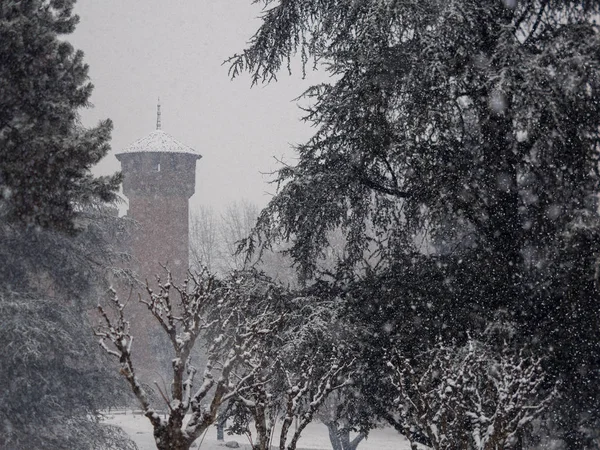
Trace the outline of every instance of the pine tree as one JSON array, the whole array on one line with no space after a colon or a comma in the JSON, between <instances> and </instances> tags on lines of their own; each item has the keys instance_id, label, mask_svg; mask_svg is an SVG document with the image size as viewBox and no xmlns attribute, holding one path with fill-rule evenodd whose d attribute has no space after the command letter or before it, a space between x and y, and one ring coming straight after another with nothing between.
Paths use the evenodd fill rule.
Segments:
<instances>
[{"instance_id":1,"label":"pine tree","mask_svg":"<svg viewBox=\"0 0 600 450\"><path fill-rule=\"evenodd\" d=\"M110 233L119 233L119 219L106 208L106 203L115 199L120 176L94 178L89 169L108 152L112 124L108 119L92 130L83 128L78 121L78 109L87 106L92 89L81 53L61 38L72 32L79 19L72 14L74 0L8 0L0 2L0 312L3 318L0 328L0 383L3 387L0 397L0 447L15 449L81 449L136 448L121 432L98 422L97 411L117 400L113 381L99 357L87 318L90 298L97 298L96 289L118 255L108 242Z\"/></svg>"},{"instance_id":2,"label":"pine tree","mask_svg":"<svg viewBox=\"0 0 600 450\"><path fill-rule=\"evenodd\" d=\"M258 230L268 239L273 233L295 237L292 253L307 270L327 241L326 232L341 225L347 231L350 258L360 259L371 222L375 230L388 232L395 226L400 237L390 242L406 245L405 235L428 229L433 234L449 221L475 231L478 246L507 262L518 262L520 250L530 245L537 246L564 230L566 225L594 211L593 193L597 184L598 94L598 30L593 18L600 9L598 2L518 1L512 9L503 1L452 1L308 2L297 0L274 5L263 16L263 24L244 53L231 59L233 75L246 68L257 82L270 79L295 52L323 63L337 81L311 88L305 94L312 103L307 118L319 129L311 140L298 148L298 165L280 169L277 181L283 186L266 211Z\"/></svg>"},{"instance_id":3,"label":"pine tree","mask_svg":"<svg viewBox=\"0 0 600 450\"><path fill-rule=\"evenodd\" d=\"M92 129L85 129L78 123L78 109L88 106L93 86L88 80L88 67L83 61L83 54L59 37L73 32L79 18L72 14L74 0L27 0L23 1L3 1L0 5L0 155L0 214L10 221L70 232L74 232L77 204L95 198L104 201L113 200L120 181L120 176L94 178L88 170L108 152L112 124L108 119Z\"/></svg>"}]
</instances>

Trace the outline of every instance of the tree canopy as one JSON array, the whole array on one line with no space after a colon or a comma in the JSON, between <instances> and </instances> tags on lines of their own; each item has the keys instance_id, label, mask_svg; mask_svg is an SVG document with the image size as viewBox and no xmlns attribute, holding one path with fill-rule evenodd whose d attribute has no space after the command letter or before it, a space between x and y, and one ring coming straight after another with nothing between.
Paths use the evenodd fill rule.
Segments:
<instances>
[{"instance_id":1,"label":"tree canopy","mask_svg":"<svg viewBox=\"0 0 600 450\"><path fill-rule=\"evenodd\" d=\"M79 123L79 109L88 106L92 88L82 54L61 38L73 31L79 19L73 12L74 0L0 1L0 310L1 318L0 382L2 386L0 422L0 447L17 449L136 448L119 430L103 425L96 420L98 410L119 399L113 381L98 353L88 325L87 308L109 269L121 255L116 249L118 237L124 230L107 202L115 200L121 176L94 177L89 170L108 152L112 123L108 120L89 130Z\"/></svg>"},{"instance_id":2,"label":"tree canopy","mask_svg":"<svg viewBox=\"0 0 600 450\"><path fill-rule=\"evenodd\" d=\"M89 100L93 87L88 78L88 67L83 61L83 52L78 51L60 37L73 32L79 20L72 12L75 0L28 0L24 1L3 1L0 7L0 88L2 95L0 102L0 213L9 220L40 227L72 232L78 204L93 199L108 201L114 200L121 176L93 177L89 170L108 152L112 124L108 119L92 129L86 129L78 122L78 110L89 105Z\"/></svg>"},{"instance_id":3,"label":"tree canopy","mask_svg":"<svg viewBox=\"0 0 600 450\"><path fill-rule=\"evenodd\" d=\"M313 87L304 94L311 102L306 118L318 128L312 140L298 148L298 165L280 169L277 180L283 186L262 216L255 236L267 239L294 236L293 256L307 271L326 243L327 231L340 226L348 232L348 258L360 259L366 243L384 233L388 250L406 243L417 232L474 232L476 246L513 259L526 246L540 247L571 224L596 211L593 193L597 185L599 36L593 17L600 9L597 2L531 0L518 2L482 1L299 1L264 1L263 23L245 51L231 60L233 76L243 69L252 73L254 82L269 81L298 52L306 66L309 57L326 68L336 81Z\"/></svg>"},{"instance_id":4,"label":"tree canopy","mask_svg":"<svg viewBox=\"0 0 600 450\"><path fill-rule=\"evenodd\" d=\"M599 424L600 396L585 380L600 366L597 260L597 229L598 158L600 147L600 30L597 24L600 1L521 0L413 0L349 1L263 0L262 24L244 51L229 60L232 77L249 71L253 83L270 82L299 61L303 71L314 65L328 71L331 81L309 88L302 97L307 100L306 119L317 129L310 141L297 147L298 163L280 168L275 179L280 189L262 213L254 230L244 243L251 252L289 239L289 253L305 278L320 277L317 262L328 247L331 233L340 229L346 239L344 255L336 272L318 286L349 298L349 314L372 329L371 354L395 335L404 352L426 350L437 337L461 341L499 316L516 321L520 343L552 353L545 366L561 384L565 400L555 405L568 447L585 448L591 442L584 432Z\"/></svg>"}]
</instances>

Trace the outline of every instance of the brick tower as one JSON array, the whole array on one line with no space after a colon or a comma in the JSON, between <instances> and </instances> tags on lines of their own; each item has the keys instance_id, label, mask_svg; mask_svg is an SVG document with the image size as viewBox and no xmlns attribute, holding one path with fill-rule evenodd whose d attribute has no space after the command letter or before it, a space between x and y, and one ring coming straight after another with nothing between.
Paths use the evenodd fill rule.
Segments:
<instances>
[{"instance_id":1,"label":"brick tower","mask_svg":"<svg viewBox=\"0 0 600 450\"><path fill-rule=\"evenodd\" d=\"M196 161L202 157L197 151L179 142L161 129L160 103L157 110L157 126L155 131L133 143L116 156L121 164L124 177L123 190L129 201L128 217L136 221L138 227L132 232L131 252L138 265L136 272L141 280L153 280L156 274L164 278L164 271L160 265L167 265L176 282L182 282L187 272L189 263L189 198L194 194Z\"/></svg>"}]
</instances>

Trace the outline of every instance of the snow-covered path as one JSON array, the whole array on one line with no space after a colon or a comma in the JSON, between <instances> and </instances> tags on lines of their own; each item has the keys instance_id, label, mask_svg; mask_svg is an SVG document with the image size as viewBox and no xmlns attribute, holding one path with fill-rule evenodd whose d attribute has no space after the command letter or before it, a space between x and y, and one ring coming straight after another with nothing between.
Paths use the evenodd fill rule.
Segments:
<instances>
[{"instance_id":1,"label":"snow-covered path","mask_svg":"<svg viewBox=\"0 0 600 450\"><path fill-rule=\"evenodd\" d=\"M118 425L136 442L140 450L155 450L151 426L145 417L128 412L127 414L111 414L107 415L106 423ZM358 450L409 450L410 446L404 437L391 428L375 429L370 434L368 438L359 445ZM320 423L312 423L305 429L299 442L299 449L322 450L331 449L326 427ZM212 427L203 439L199 447L194 447L202 450L225 450L223 443L216 440L216 428ZM251 448L246 437L242 436L229 436L225 435L225 442L234 440L240 444L240 449L247 450Z\"/></svg>"}]
</instances>

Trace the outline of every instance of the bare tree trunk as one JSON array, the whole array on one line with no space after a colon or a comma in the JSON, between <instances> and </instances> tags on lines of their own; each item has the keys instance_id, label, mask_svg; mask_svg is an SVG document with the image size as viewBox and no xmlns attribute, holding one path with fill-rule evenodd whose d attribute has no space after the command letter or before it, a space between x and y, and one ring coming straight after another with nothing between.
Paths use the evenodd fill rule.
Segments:
<instances>
[{"instance_id":1,"label":"bare tree trunk","mask_svg":"<svg viewBox=\"0 0 600 450\"><path fill-rule=\"evenodd\" d=\"M356 450L356 449L362 440L366 437L364 433L360 433L351 441L349 441L349 431L345 431L348 435L348 446L343 450Z\"/></svg>"},{"instance_id":2,"label":"bare tree trunk","mask_svg":"<svg viewBox=\"0 0 600 450\"><path fill-rule=\"evenodd\" d=\"M154 433L155 442L158 450L189 450L193 441L191 441L183 436L180 429L167 426L165 427L155 428Z\"/></svg>"},{"instance_id":3,"label":"bare tree trunk","mask_svg":"<svg viewBox=\"0 0 600 450\"><path fill-rule=\"evenodd\" d=\"M279 450L285 450L285 446L287 438L287 434L290 427L292 423L293 419L289 415L284 418L281 431L280 438Z\"/></svg>"},{"instance_id":4,"label":"bare tree trunk","mask_svg":"<svg viewBox=\"0 0 600 450\"><path fill-rule=\"evenodd\" d=\"M332 445L332 450L355 450L365 437L363 433L358 434L354 439L350 440L350 430L346 428L339 429L337 423L334 421L326 424L327 428L328 428L330 441Z\"/></svg>"},{"instance_id":5,"label":"bare tree trunk","mask_svg":"<svg viewBox=\"0 0 600 450\"><path fill-rule=\"evenodd\" d=\"M325 424L327 427L330 440L332 447L333 450L343 450L342 445L339 438L337 424L334 422L329 422Z\"/></svg>"},{"instance_id":6,"label":"bare tree trunk","mask_svg":"<svg viewBox=\"0 0 600 450\"><path fill-rule=\"evenodd\" d=\"M253 450L268 450L269 439L270 435L269 430L266 424L265 413L264 407L257 407L258 412L255 416L255 424L257 435L257 440L254 446L253 445Z\"/></svg>"},{"instance_id":7,"label":"bare tree trunk","mask_svg":"<svg viewBox=\"0 0 600 450\"><path fill-rule=\"evenodd\" d=\"M287 448L289 450L296 450L298 441L304 428L312 421L312 414L308 413L307 413L304 418L300 423L297 430L295 432L290 443Z\"/></svg>"},{"instance_id":8,"label":"bare tree trunk","mask_svg":"<svg viewBox=\"0 0 600 450\"><path fill-rule=\"evenodd\" d=\"M224 431L226 424L227 420L227 416L223 413L224 414L219 414L219 415L216 422L217 434L217 440L220 441L224 441Z\"/></svg>"}]
</instances>

